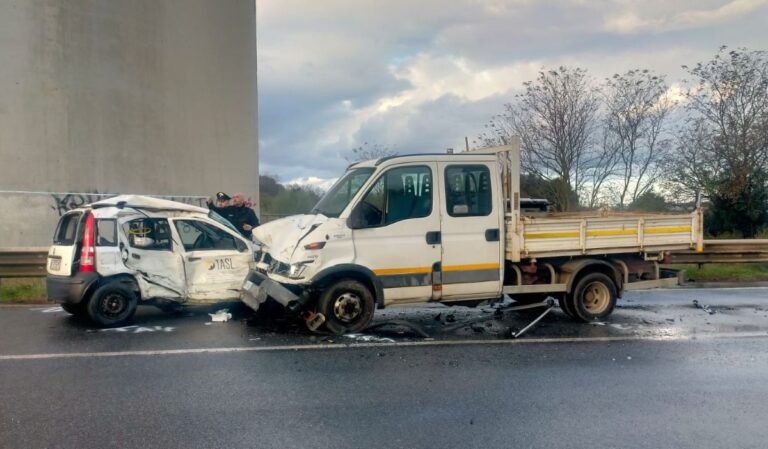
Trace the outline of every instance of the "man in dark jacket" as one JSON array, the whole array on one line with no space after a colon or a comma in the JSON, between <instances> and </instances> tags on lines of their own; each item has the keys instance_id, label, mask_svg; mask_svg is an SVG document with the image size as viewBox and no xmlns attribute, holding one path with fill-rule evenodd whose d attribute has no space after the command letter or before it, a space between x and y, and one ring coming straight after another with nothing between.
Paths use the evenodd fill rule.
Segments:
<instances>
[{"instance_id":1,"label":"man in dark jacket","mask_svg":"<svg viewBox=\"0 0 768 449\"><path fill-rule=\"evenodd\" d=\"M232 204L230 208L233 218L230 220L240 232L244 236L250 240L252 236L252 230L259 225L259 221L251 207L246 202L242 193L234 193L232 200Z\"/></svg>"}]
</instances>

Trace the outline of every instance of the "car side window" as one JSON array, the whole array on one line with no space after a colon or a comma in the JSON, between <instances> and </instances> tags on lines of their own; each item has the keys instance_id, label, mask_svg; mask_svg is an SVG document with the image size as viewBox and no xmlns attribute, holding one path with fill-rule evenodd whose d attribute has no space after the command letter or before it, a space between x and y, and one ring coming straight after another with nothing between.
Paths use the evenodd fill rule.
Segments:
<instances>
[{"instance_id":1,"label":"car side window","mask_svg":"<svg viewBox=\"0 0 768 449\"><path fill-rule=\"evenodd\" d=\"M123 224L123 230L128 239L129 245L134 248L146 250L171 250L171 235L169 225L167 220L163 218L157 218L145 217L129 221Z\"/></svg>"},{"instance_id":2,"label":"car side window","mask_svg":"<svg viewBox=\"0 0 768 449\"><path fill-rule=\"evenodd\" d=\"M116 219L96 219L96 238L97 246L117 246L117 242Z\"/></svg>"},{"instance_id":3,"label":"car side window","mask_svg":"<svg viewBox=\"0 0 768 449\"><path fill-rule=\"evenodd\" d=\"M487 216L491 214L493 208L491 186L490 171L486 165L452 165L445 168L446 204L448 214L453 217Z\"/></svg>"},{"instance_id":4,"label":"car side window","mask_svg":"<svg viewBox=\"0 0 768 449\"><path fill-rule=\"evenodd\" d=\"M244 244L239 244L237 239L227 232L209 224L198 220L174 220L175 226L181 240L182 245L186 251L211 250L240 250Z\"/></svg>"},{"instance_id":5,"label":"car side window","mask_svg":"<svg viewBox=\"0 0 768 449\"><path fill-rule=\"evenodd\" d=\"M385 226L399 221L416 218L426 217L431 214L433 197L431 170L426 166L410 166L394 168L387 171L372 185L359 206L363 227L372 227Z\"/></svg>"}]
</instances>

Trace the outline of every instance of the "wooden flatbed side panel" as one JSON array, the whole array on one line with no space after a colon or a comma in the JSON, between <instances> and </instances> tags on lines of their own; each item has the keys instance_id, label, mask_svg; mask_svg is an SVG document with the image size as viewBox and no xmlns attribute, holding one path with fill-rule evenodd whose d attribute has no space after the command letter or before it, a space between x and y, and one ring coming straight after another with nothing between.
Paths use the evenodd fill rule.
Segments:
<instances>
[{"instance_id":1,"label":"wooden flatbed side panel","mask_svg":"<svg viewBox=\"0 0 768 449\"><path fill-rule=\"evenodd\" d=\"M534 257L538 255L550 257L581 254L617 253L622 252L633 253L642 252L647 250L655 252L690 247L695 247L700 229L697 225L698 213L681 215L618 215L583 217L578 218L568 217L526 218L518 229L523 229L521 257Z\"/></svg>"}]
</instances>

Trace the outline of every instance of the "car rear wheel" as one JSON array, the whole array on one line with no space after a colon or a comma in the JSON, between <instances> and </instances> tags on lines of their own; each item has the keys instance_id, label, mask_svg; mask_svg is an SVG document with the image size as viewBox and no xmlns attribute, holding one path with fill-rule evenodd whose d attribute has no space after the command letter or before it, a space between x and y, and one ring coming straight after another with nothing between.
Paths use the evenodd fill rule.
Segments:
<instances>
[{"instance_id":1,"label":"car rear wheel","mask_svg":"<svg viewBox=\"0 0 768 449\"><path fill-rule=\"evenodd\" d=\"M335 334L353 333L361 331L368 325L372 318L375 304L371 291L361 282L353 280L341 280L331 285L322 292L318 301L317 311L323 314L327 330Z\"/></svg>"},{"instance_id":2,"label":"car rear wheel","mask_svg":"<svg viewBox=\"0 0 768 449\"><path fill-rule=\"evenodd\" d=\"M76 304L72 303L64 303L60 304L63 310L71 315L80 316L87 314L85 301Z\"/></svg>"},{"instance_id":3,"label":"car rear wheel","mask_svg":"<svg viewBox=\"0 0 768 449\"><path fill-rule=\"evenodd\" d=\"M104 327L118 326L125 323L131 319L135 312L138 302L137 298L133 291L120 284L114 282L103 285L96 289L87 304L87 308L88 316L97 324Z\"/></svg>"}]
</instances>

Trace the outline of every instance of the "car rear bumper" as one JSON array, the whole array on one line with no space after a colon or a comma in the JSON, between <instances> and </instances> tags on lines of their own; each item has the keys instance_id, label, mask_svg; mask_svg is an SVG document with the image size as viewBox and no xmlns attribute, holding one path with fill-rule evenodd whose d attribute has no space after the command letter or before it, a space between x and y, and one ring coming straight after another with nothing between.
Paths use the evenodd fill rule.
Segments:
<instances>
[{"instance_id":1,"label":"car rear bumper","mask_svg":"<svg viewBox=\"0 0 768 449\"><path fill-rule=\"evenodd\" d=\"M47 292L49 301L59 303L67 303L76 304L81 302L89 288L99 279L99 274L92 272L79 272L72 276L64 276L48 275L46 278Z\"/></svg>"}]
</instances>

